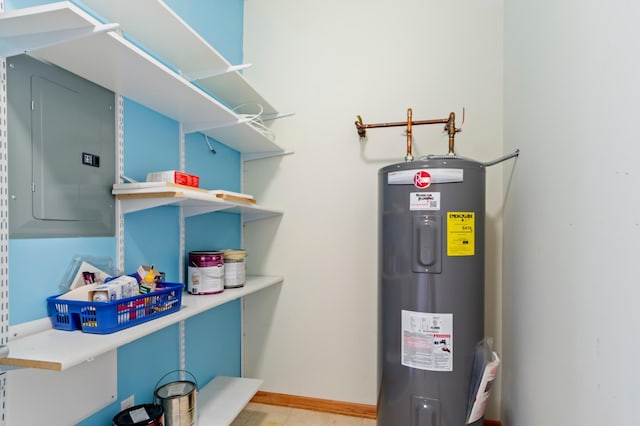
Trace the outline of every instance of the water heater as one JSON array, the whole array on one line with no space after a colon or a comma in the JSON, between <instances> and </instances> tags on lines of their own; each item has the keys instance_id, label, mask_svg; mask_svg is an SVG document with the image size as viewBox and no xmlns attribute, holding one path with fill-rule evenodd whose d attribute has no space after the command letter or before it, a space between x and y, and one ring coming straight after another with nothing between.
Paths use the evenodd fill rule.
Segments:
<instances>
[{"instance_id":1,"label":"water heater","mask_svg":"<svg viewBox=\"0 0 640 426\"><path fill-rule=\"evenodd\" d=\"M379 276L381 385L378 406L378 426L463 426L465 422L476 346L484 337L485 164L453 156L432 157L387 166L379 170ZM482 418L471 425L482 425Z\"/></svg>"}]
</instances>

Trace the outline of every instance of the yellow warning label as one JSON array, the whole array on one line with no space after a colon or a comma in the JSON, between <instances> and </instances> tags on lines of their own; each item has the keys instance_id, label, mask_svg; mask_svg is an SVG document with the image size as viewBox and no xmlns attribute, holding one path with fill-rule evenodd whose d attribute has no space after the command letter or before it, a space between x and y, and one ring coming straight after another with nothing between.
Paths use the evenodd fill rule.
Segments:
<instances>
[{"instance_id":1,"label":"yellow warning label","mask_svg":"<svg viewBox=\"0 0 640 426\"><path fill-rule=\"evenodd\" d=\"M447 256L475 256L475 212L448 212L447 217Z\"/></svg>"}]
</instances>

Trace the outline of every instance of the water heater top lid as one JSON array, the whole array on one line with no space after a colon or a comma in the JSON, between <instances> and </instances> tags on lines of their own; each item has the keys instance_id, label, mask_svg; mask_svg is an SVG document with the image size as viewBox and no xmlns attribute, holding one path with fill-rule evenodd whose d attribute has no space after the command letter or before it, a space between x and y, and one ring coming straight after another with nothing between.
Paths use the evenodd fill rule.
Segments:
<instances>
[{"instance_id":1,"label":"water heater top lid","mask_svg":"<svg viewBox=\"0 0 640 426\"><path fill-rule=\"evenodd\" d=\"M463 157L446 155L439 156L435 156L431 156L421 157L420 160L393 164L384 167L379 170L379 174L383 174L394 171L420 169L430 168L432 169L436 168L479 169L483 170L486 167L484 163Z\"/></svg>"}]
</instances>

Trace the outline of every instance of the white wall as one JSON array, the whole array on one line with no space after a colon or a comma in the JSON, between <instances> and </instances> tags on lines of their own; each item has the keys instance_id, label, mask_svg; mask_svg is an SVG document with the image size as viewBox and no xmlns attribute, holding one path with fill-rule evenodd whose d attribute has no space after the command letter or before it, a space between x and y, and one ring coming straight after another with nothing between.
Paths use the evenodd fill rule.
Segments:
<instances>
[{"instance_id":1,"label":"white wall","mask_svg":"<svg viewBox=\"0 0 640 426\"><path fill-rule=\"evenodd\" d=\"M255 195L263 204L283 207L285 216L245 227L250 271L285 275L284 285L246 299L246 375L265 378L264 391L375 405L377 398L377 172L382 166L402 161L406 142L401 128L370 130L367 143L359 142L353 122L360 113L366 122L406 121L406 109L412 106L415 120L447 117L452 110L461 120L462 108L466 108L466 121L457 140L457 153L486 161L502 155L502 34L502 1L369 0L329 1L245 0L245 61L256 65L244 73L279 109L297 114L273 124L278 142L296 154L284 157L251 162L247 165L245 190ZM500 277L501 237L502 173L499 167L488 172L487 334L495 337L499 349L501 340L500 315L501 282ZM416 155L446 152L447 139L440 126L415 127ZM498 418L497 397L489 412L489 418Z\"/></svg>"},{"instance_id":2,"label":"white wall","mask_svg":"<svg viewBox=\"0 0 640 426\"><path fill-rule=\"evenodd\" d=\"M541 0L505 2L505 150L517 146L522 150L509 188L505 219L503 366L502 418L504 426L638 424L637 407L640 395L640 341L638 335L640 289L637 270L640 229L640 169L637 162L640 152L636 126L640 99L640 4L622 0L581 2Z\"/></svg>"}]
</instances>

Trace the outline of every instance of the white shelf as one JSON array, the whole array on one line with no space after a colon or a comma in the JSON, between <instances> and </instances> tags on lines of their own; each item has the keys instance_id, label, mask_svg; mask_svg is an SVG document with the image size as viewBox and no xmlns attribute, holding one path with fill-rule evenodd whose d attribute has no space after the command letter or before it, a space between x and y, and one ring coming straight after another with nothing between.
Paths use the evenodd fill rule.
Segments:
<instances>
[{"instance_id":1,"label":"white shelf","mask_svg":"<svg viewBox=\"0 0 640 426\"><path fill-rule=\"evenodd\" d=\"M50 322L44 324L42 320L33 321L39 325L48 324L47 328L38 330L34 333L16 331L15 329L10 330L10 335L15 336L9 340L9 357L0 360L0 365L61 371L91 360L96 357L154 332L198 314L244 296L282 282L283 278L279 276L249 276L245 285L240 288L226 289L221 293L213 295L195 295L183 294L181 309L174 313L107 335L90 334L79 331L65 331L53 329ZM28 329L30 324L20 325L22 330Z\"/></svg>"},{"instance_id":2,"label":"white shelf","mask_svg":"<svg viewBox=\"0 0 640 426\"><path fill-rule=\"evenodd\" d=\"M263 381L259 379L241 378L233 377L219 376L214 379L198 392L197 404L198 418L198 425L203 426L227 426L233 421L255 394L258 390Z\"/></svg>"},{"instance_id":3,"label":"white shelf","mask_svg":"<svg viewBox=\"0 0 640 426\"><path fill-rule=\"evenodd\" d=\"M259 104L263 106L265 116L277 116L278 112L268 101L257 92L238 70L249 66L240 64L232 65L174 12L160 0L79 0L102 18L109 22L118 23L124 34L149 49L155 55L175 67L186 79L196 82L231 108L244 104ZM144 22L153 22L153 25L145 25Z\"/></svg>"},{"instance_id":4,"label":"white shelf","mask_svg":"<svg viewBox=\"0 0 640 426\"><path fill-rule=\"evenodd\" d=\"M198 215L218 211L241 214L243 223L284 214L282 210L268 208L246 202L226 200L218 197L206 190L188 187L183 185L143 182L145 183L121 184L114 184L112 192L121 202L122 213L124 214L161 206L182 206L185 217Z\"/></svg>"},{"instance_id":5,"label":"white shelf","mask_svg":"<svg viewBox=\"0 0 640 426\"><path fill-rule=\"evenodd\" d=\"M224 105L116 32L113 25L105 25L72 3L60 2L0 14L0 56L8 56L23 52L52 63L180 122L188 132L201 131L232 148L244 153L282 153L283 149ZM148 21L144 20L141 24L146 25Z\"/></svg>"},{"instance_id":6,"label":"white shelf","mask_svg":"<svg viewBox=\"0 0 640 426\"><path fill-rule=\"evenodd\" d=\"M0 56L11 56L27 52L34 49L83 37L90 36L99 31L112 30L117 29L117 26L107 26L101 25L84 13L80 13L76 8L61 4L53 4L34 8L22 9L0 13Z\"/></svg>"}]
</instances>

